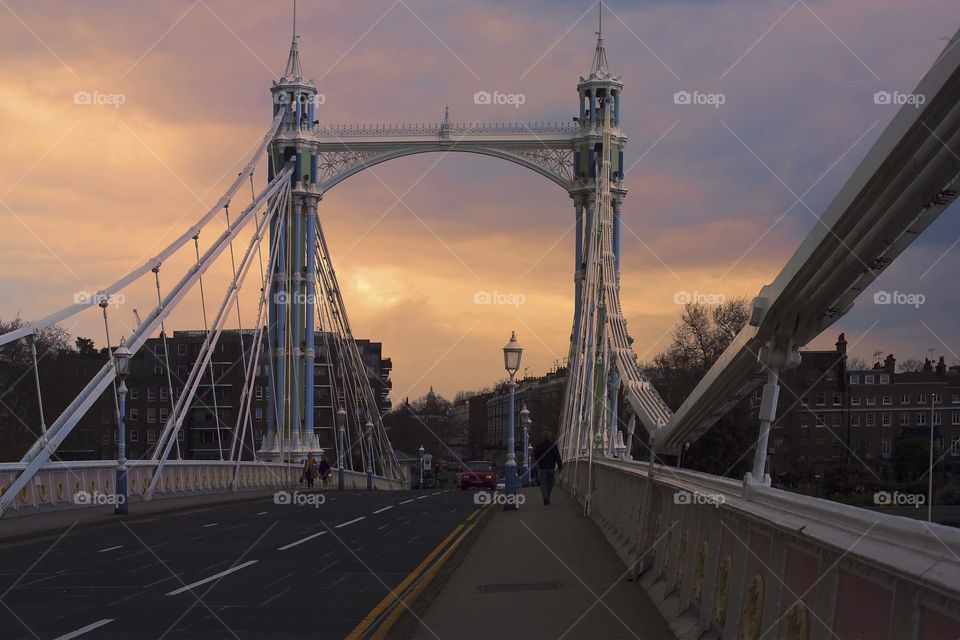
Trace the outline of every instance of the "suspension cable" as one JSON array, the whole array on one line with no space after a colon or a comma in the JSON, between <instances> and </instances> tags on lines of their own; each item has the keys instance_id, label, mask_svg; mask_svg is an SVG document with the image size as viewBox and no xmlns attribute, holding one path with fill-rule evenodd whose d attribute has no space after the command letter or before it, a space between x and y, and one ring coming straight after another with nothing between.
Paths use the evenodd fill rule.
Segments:
<instances>
[{"instance_id":1,"label":"suspension cable","mask_svg":"<svg viewBox=\"0 0 960 640\"><path fill-rule=\"evenodd\" d=\"M223 460L222 439L221 441L219 411L216 394L216 385L214 369L213 358L211 357L208 362L209 366L210 379L217 439L219 457L221 461ZM209 333L208 323L205 302L205 295L202 274L199 277L199 289L201 296L201 303L205 334ZM199 245L198 242L199 234L193 236L198 268L200 263Z\"/></svg>"},{"instance_id":2,"label":"suspension cable","mask_svg":"<svg viewBox=\"0 0 960 640\"><path fill-rule=\"evenodd\" d=\"M163 343L164 353L164 365L166 369L166 373L168 386L168 396L171 406L171 416L176 412L176 406L172 381L172 374L169 362L169 351L167 339L167 335L165 331L165 322L161 319L161 335ZM159 276L160 264L151 269L155 277L155 285L159 309L163 309ZM181 459L181 452L179 444L179 440L175 441L177 460ZM159 441L154 445L159 447Z\"/></svg>"},{"instance_id":3,"label":"suspension cable","mask_svg":"<svg viewBox=\"0 0 960 640\"><path fill-rule=\"evenodd\" d=\"M115 368L115 364L111 342L107 314L108 297L105 297L98 303L102 310L107 344L107 352L111 366ZM115 418L119 424L120 415L118 394L116 382L116 375L112 380L114 402L115 408Z\"/></svg>"},{"instance_id":4,"label":"suspension cable","mask_svg":"<svg viewBox=\"0 0 960 640\"><path fill-rule=\"evenodd\" d=\"M41 435L42 441L45 445L47 441L47 430L44 416L43 403L39 373L36 346L36 335L31 335L28 340L30 345L33 365L36 388L41 428Z\"/></svg>"}]
</instances>

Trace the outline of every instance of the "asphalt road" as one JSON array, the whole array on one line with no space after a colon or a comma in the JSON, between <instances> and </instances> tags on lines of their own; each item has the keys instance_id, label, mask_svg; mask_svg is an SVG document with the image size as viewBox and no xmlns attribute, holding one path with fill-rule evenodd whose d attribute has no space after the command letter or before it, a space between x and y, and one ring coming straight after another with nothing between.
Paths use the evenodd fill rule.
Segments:
<instances>
[{"instance_id":1,"label":"asphalt road","mask_svg":"<svg viewBox=\"0 0 960 640\"><path fill-rule=\"evenodd\" d=\"M0 639L69 638L177 639L198 638L343 638L449 534L475 511L473 492L429 491L389 492L326 492L324 505L275 504L272 499L220 505L189 511L74 530L37 540L0 545Z\"/></svg>"}]
</instances>

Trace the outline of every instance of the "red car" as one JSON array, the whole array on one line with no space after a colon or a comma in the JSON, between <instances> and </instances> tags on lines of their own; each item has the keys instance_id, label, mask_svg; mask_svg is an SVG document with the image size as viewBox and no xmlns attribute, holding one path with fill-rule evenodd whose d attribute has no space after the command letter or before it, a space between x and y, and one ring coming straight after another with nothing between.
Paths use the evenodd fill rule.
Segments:
<instances>
[{"instance_id":1,"label":"red car","mask_svg":"<svg viewBox=\"0 0 960 640\"><path fill-rule=\"evenodd\" d=\"M497 474L496 469L493 463L488 461L472 461L467 463L466 469L458 473L457 478L458 485L461 490L465 490L472 487L476 487L487 488L492 490L496 489Z\"/></svg>"}]
</instances>

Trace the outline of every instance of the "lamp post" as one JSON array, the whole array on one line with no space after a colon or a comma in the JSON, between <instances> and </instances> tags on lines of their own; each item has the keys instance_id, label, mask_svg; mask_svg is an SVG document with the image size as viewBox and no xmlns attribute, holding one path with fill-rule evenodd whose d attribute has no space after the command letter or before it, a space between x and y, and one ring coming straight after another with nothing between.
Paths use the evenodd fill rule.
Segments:
<instances>
[{"instance_id":1,"label":"lamp post","mask_svg":"<svg viewBox=\"0 0 960 640\"><path fill-rule=\"evenodd\" d=\"M367 486L367 490L373 490L373 478L374 470L372 433L373 429L373 423L368 419L366 426L368 452Z\"/></svg>"},{"instance_id":2,"label":"lamp post","mask_svg":"<svg viewBox=\"0 0 960 640\"><path fill-rule=\"evenodd\" d=\"M345 445L345 425L347 416L345 409L341 406L337 412L337 416L339 424L339 446L338 477L338 490L344 490L345 486L345 471L344 467Z\"/></svg>"},{"instance_id":3,"label":"lamp post","mask_svg":"<svg viewBox=\"0 0 960 640\"><path fill-rule=\"evenodd\" d=\"M507 495L503 510L517 510L518 481L515 451L515 396L516 388L515 375L520 367L522 349L516 339L516 333L512 332L510 340L503 348L504 366L510 377L509 380L510 394L507 451L507 458L505 466L505 489Z\"/></svg>"},{"instance_id":4,"label":"lamp post","mask_svg":"<svg viewBox=\"0 0 960 640\"><path fill-rule=\"evenodd\" d=\"M529 416L529 412L524 401L520 412L521 418L521 424L523 429L524 451L524 470L522 482L522 486L530 486L530 459L529 428L531 421Z\"/></svg>"},{"instance_id":5,"label":"lamp post","mask_svg":"<svg viewBox=\"0 0 960 640\"><path fill-rule=\"evenodd\" d=\"M419 456L419 484L418 488L423 490L423 468L424 454L425 450L423 446L421 445L418 450Z\"/></svg>"},{"instance_id":6,"label":"lamp post","mask_svg":"<svg viewBox=\"0 0 960 640\"><path fill-rule=\"evenodd\" d=\"M114 352L116 373L120 380L120 384L117 390L119 402L118 431L118 464L116 472L115 493L115 506L114 513L122 515L128 513L128 482L126 462L126 447L125 420L127 388L125 383L129 370L132 354L126 346L122 344Z\"/></svg>"}]
</instances>

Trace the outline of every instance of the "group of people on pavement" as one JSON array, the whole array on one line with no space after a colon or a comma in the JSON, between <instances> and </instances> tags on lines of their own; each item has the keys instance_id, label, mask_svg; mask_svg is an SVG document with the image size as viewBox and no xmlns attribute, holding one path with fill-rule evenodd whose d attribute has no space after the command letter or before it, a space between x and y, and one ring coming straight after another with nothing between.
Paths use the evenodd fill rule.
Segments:
<instances>
[{"instance_id":1,"label":"group of people on pavement","mask_svg":"<svg viewBox=\"0 0 960 640\"><path fill-rule=\"evenodd\" d=\"M540 443L534 449L534 464L537 468L538 478L544 505L550 505L551 495L555 480L556 471L562 470L563 466L562 458L550 431L544 430L542 434ZM319 464L313 453L309 453L304 463L300 480L306 484L307 488L312 488L318 475L325 487L328 483L332 468L325 456L321 453Z\"/></svg>"},{"instance_id":2,"label":"group of people on pavement","mask_svg":"<svg viewBox=\"0 0 960 640\"><path fill-rule=\"evenodd\" d=\"M308 453L307 459L304 462L300 481L306 483L307 488L312 488L318 475L325 487L328 483L331 472L331 466L322 453L319 463L317 461L313 453Z\"/></svg>"}]
</instances>

